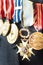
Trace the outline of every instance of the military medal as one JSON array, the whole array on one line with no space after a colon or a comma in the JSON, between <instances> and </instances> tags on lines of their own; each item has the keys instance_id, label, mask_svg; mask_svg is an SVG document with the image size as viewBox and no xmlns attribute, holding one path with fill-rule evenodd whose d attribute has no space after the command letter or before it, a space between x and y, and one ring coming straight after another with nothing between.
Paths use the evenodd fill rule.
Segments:
<instances>
[{"instance_id":1,"label":"military medal","mask_svg":"<svg viewBox=\"0 0 43 65\"><path fill-rule=\"evenodd\" d=\"M3 22L2 18L1 20L0 18L0 36L2 34Z\"/></svg>"},{"instance_id":2,"label":"military medal","mask_svg":"<svg viewBox=\"0 0 43 65\"><path fill-rule=\"evenodd\" d=\"M11 26L11 30L8 36L7 37L8 42L11 44L15 43L16 39L17 41L18 35L18 28L15 23L12 23Z\"/></svg>"},{"instance_id":3,"label":"military medal","mask_svg":"<svg viewBox=\"0 0 43 65\"><path fill-rule=\"evenodd\" d=\"M2 31L2 35L5 36L6 36L10 28L10 25L9 20L6 20L3 25Z\"/></svg>"},{"instance_id":4,"label":"military medal","mask_svg":"<svg viewBox=\"0 0 43 65\"><path fill-rule=\"evenodd\" d=\"M16 52L21 54L19 55L23 57L22 60L26 59L25 58L30 61L30 59L29 59L31 56L31 54L35 55L33 52L31 47L29 46L28 41L29 40L24 41L22 40L21 39L22 43L20 43L20 46L16 45L18 49L18 52Z\"/></svg>"},{"instance_id":5,"label":"military medal","mask_svg":"<svg viewBox=\"0 0 43 65\"><path fill-rule=\"evenodd\" d=\"M23 0L23 20L22 20L23 22L21 22L21 24L23 28L20 29L19 33L21 38L23 39L21 41L22 41L22 43L21 42L19 46L18 45L16 45L18 49L18 52L17 53L20 53L20 56L22 56L23 57L22 60L24 60L25 58L28 59L29 61L31 60L29 59L31 57L31 54L36 55L32 52L32 48L29 46L29 39L28 39L30 35L30 32L29 29L27 28L28 26L32 26L34 22L33 22L33 8L32 8L32 3L30 1L26 0L26 1ZM29 9L29 7L32 8L31 11L27 9ZM31 19L29 19L31 17L32 18L32 21L30 21ZM26 35L24 35L26 31ZM31 4L31 7L30 6L29 4ZM30 14L32 15L30 16ZM24 34L23 34L24 31ZM29 6L28 5L29 5ZM29 11L30 11L30 12ZM28 12L29 12L29 13ZM32 14L31 13L32 13ZM26 40L26 41L25 41Z\"/></svg>"},{"instance_id":6,"label":"military medal","mask_svg":"<svg viewBox=\"0 0 43 65\"><path fill-rule=\"evenodd\" d=\"M29 30L25 28L21 28L19 33L20 33L21 38L24 38L25 39L29 37L30 31ZM22 34L23 31L24 33L25 34L25 31L27 35L25 35Z\"/></svg>"},{"instance_id":7,"label":"military medal","mask_svg":"<svg viewBox=\"0 0 43 65\"><path fill-rule=\"evenodd\" d=\"M34 33L30 35L29 40L29 44L32 48L36 50L40 50L43 49L43 34L40 32L34 32Z\"/></svg>"}]
</instances>

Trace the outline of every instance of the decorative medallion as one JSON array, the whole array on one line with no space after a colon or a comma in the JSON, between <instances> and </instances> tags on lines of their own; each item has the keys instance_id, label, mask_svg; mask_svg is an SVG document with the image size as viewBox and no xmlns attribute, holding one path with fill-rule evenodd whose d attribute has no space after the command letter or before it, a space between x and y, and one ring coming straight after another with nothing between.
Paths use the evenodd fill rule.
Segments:
<instances>
[{"instance_id":1,"label":"decorative medallion","mask_svg":"<svg viewBox=\"0 0 43 65\"><path fill-rule=\"evenodd\" d=\"M11 30L8 36L7 37L8 42L11 44L15 43L16 39L17 41L18 35L18 28L15 23L12 23L11 26Z\"/></svg>"},{"instance_id":2,"label":"decorative medallion","mask_svg":"<svg viewBox=\"0 0 43 65\"><path fill-rule=\"evenodd\" d=\"M21 45L20 46L16 45L18 49L18 52L16 53L20 53L20 56L23 56L22 60L26 59L25 58L30 61L30 59L29 59L33 53L34 56L35 54L33 52L31 47L29 46L28 41L29 40L25 41L21 40L23 42L19 44Z\"/></svg>"},{"instance_id":3,"label":"decorative medallion","mask_svg":"<svg viewBox=\"0 0 43 65\"><path fill-rule=\"evenodd\" d=\"M41 50L43 47L43 34L40 32L34 32L34 33L30 35L29 40L29 44L33 49L37 50Z\"/></svg>"}]
</instances>

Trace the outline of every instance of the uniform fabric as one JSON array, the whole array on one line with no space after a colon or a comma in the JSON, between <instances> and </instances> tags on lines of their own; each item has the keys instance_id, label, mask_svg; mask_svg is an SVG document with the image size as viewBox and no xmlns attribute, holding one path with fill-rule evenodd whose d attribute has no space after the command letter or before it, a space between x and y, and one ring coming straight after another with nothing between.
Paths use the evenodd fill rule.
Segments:
<instances>
[{"instance_id":1,"label":"uniform fabric","mask_svg":"<svg viewBox=\"0 0 43 65\"><path fill-rule=\"evenodd\" d=\"M16 48L15 44L19 44L21 42L21 38L19 36L18 38L14 45L10 45L7 40L6 37L0 36L0 65L35 65L33 64L38 65L43 65L43 50L38 51L34 50L33 51L35 54L35 56L31 55L33 56L29 59L31 60L29 61L26 59L22 61L22 58L19 54L19 57L17 53L16 55L17 50L17 46ZM30 34L31 34L37 31L35 29L32 25L30 28L29 26ZM17 24L20 30L21 26L22 27L20 23ZM39 31L42 32L42 30Z\"/></svg>"},{"instance_id":2,"label":"uniform fabric","mask_svg":"<svg viewBox=\"0 0 43 65\"><path fill-rule=\"evenodd\" d=\"M7 39L4 37L3 36L0 36L0 65L19 65L18 55L16 53L17 52L17 49L14 44L14 48L11 45L9 45L9 43L7 42ZM15 49L14 48L15 48Z\"/></svg>"},{"instance_id":3,"label":"uniform fabric","mask_svg":"<svg viewBox=\"0 0 43 65\"><path fill-rule=\"evenodd\" d=\"M29 0L32 1L35 3L43 3L43 0Z\"/></svg>"}]
</instances>

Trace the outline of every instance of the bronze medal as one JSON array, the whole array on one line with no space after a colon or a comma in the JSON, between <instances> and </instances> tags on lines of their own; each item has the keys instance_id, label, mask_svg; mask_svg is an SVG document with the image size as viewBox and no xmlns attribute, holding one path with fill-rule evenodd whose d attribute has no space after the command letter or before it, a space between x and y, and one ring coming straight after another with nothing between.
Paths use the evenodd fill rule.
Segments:
<instances>
[{"instance_id":1,"label":"bronze medal","mask_svg":"<svg viewBox=\"0 0 43 65\"><path fill-rule=\"evenodd\" d=\"M36 50L41 50L43 47L43 34L40 32L34 32L34 33L30 35L29 39L29 43L32 48Z\"/></svg>"}]
</instances>

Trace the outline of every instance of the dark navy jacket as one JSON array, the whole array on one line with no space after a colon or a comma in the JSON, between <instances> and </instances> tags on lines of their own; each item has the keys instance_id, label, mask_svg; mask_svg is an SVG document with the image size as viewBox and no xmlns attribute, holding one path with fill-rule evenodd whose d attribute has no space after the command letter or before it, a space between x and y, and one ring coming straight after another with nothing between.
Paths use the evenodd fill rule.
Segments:
<instances>
[{"instance_id":1,"label":"dark navy jacket","mask_svg":"<svg viewBox=\"0 0 43 65\"><path fill-rule=\"evenodd\" d=\"M20 38L18 36L18 38L14 45L10 45L7 40L6 37L0 36L0 65L43 65L43 50L38 51L34 50L33 51L35 54L35 56L32 55L31 59L30 57L30 61L26 60L26 59L22 61L22 59L21 61L22 57L21 58L19 54L18 56L16 52L17 52L16 42L17 44L20 43ZM35 32L35 30L33 26L32 26L30 27L29 28L29 29L31 33ZM18 25L19 29L21 28L21 25ZM42 33L42 30L41 31Z\"/></svg>"}]
</instances>

